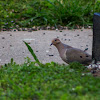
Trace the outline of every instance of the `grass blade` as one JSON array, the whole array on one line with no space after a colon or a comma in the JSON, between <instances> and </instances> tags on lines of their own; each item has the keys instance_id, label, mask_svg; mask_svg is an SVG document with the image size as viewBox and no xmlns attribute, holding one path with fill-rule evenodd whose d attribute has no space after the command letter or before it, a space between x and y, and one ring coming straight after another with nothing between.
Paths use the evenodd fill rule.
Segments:
<instances>
[{"instance_id":1,"label":"grass blade","mask_svg":"<svg viewBox=\"0 0 100 100\"><path fill-rule=\"evenodd\" d=\"M24 41L23 41L27 47L29 51L37 63L40 64L40 62L35 54L33 50L30 46L31 45L27 45L29 44L27 43Z\"/></svg>"}]
</instances>

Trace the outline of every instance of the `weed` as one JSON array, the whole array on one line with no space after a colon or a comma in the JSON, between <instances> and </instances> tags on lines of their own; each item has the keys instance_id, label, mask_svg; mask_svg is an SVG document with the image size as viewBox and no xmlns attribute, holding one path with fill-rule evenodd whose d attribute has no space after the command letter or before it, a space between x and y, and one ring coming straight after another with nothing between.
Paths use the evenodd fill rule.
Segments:
<instances>
[{"instance_id":1,"label":"weed","mask_svg":"<svg viewBox=\"0 0 100 100\"><path fill-rule=\"evenodd\" d=\"M27 47L29 51L35 60L37 64L38 62L39 66L41 64L34 52L32 48L27 44L29 43L27 43L24 41L23 41Z\"/></svg>"}]
</instances>

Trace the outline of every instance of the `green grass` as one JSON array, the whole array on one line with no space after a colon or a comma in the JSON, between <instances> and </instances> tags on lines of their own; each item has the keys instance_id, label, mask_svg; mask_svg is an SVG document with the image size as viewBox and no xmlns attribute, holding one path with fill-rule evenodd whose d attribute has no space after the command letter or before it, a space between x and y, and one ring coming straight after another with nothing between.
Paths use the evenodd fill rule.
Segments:
<instances>
[{"instance_id":1,"label":"green grass","mask_svg":"<svg viewBox=\"0 0 100 100\"><path fill-rule=\"evenodd\" d=\"M0 69L0 100L42 100L84 100L99 100L100 96L100 78L98 77L93 77L89 71L85 67L78 63L72 63L67 66L65 65L61 65L54 62L43 64L40 63L33 50L26 42L24 42L35 60L35 62L33 62L28 58L26 58L26 60L23 65L22 63L21 65L17 64L11 58L11 62L2 66Z\"/></svg>"},{"instance_id":2,"label":"green grass","mask_svg":"<svg viewBox=\"0 0 100 100\"><path fill-rule=\"evenodd\" d=\"M0 3L0 27L3 28L9 29L10 28L26 27L41 26L53 26L57 27L58 25L67 26L72 26L70 27L77 25L84 26L88 25L92 25L93 16L94 12L100 12L100 0L17 0L1 0Z\"/></svg>"},{"instance_id":3,"label":"green grass","mask_svg":"<svg viewBox=\"0 0 100 100\"><path fill-rule=\"evenodd\" d=\"M44 64L43 66L43 63L40 67L38 64L37 66L35 62L31 62L29 58L27 58L25 63L21 65L16 64L12 59L11 63L4 65L0 69L0 100L23 100L74 100L99 100L100 98L100 78L96 78L89 74L85 68L85 67L78 63L73 63L67 66L65 65L60 65L56 63L53 62Z\"/></svg>"}]
</instances>

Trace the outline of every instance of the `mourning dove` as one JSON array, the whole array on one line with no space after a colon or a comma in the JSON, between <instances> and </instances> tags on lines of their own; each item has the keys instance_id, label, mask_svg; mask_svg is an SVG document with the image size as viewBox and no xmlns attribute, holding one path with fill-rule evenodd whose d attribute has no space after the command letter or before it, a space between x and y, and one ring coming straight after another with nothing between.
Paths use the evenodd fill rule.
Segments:
<instances>
[{"instance_id":1,"label":"mourning dove","mask_svg":"<svg viewBox=\"0 0 100 100\"><path fill-rule=\"evenodd\" d=\"M81 50L77 48L72 47L68 45L64 44L57 38L55 38L54 40L53 38L51 45L53 45L57 48L61 58L62 58L62 60L69 64L69 63L74 62L78 62L82 64L87 65L91 63L92 61L92 56L87 53L86 52Z\"/></svg>"}]
</instances>

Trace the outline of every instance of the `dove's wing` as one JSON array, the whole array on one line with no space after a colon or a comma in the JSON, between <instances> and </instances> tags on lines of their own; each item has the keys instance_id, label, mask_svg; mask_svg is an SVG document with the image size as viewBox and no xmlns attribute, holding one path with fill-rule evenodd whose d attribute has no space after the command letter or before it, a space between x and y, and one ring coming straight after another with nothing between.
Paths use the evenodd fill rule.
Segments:
<instances>
[{"instance_id":1,"label":"dove's wing","mask_svg":"<svg viewBox=\"0 0 100 100\"><path fill-rule=\"evenodd\" d=\"M92 60L92 56L85 52L79 49L75 48L68 48L70 49L66 49L66 62L71 63L72 62L76 62L74 61L82 63L83 64L87 64L91 62Z\"/></svg>"}]
</instances>

